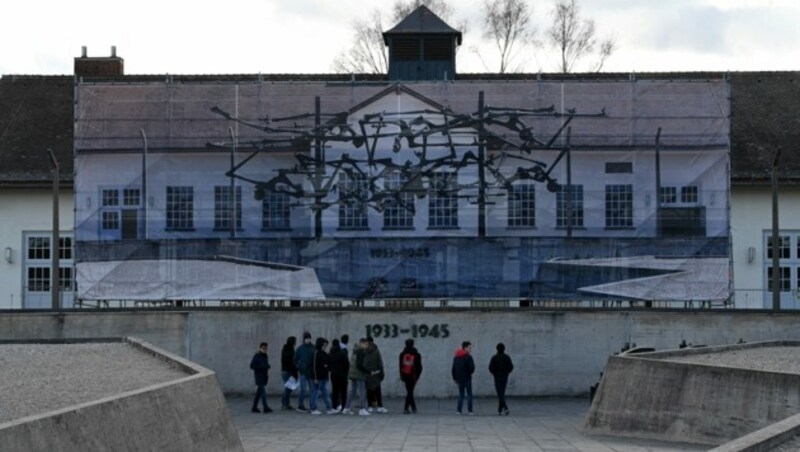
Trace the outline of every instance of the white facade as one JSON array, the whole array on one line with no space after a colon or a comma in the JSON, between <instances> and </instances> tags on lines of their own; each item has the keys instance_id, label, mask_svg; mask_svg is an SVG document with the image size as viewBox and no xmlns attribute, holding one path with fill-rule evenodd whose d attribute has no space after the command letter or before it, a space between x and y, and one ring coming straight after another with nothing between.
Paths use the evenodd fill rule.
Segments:
<instances>
[{"instance_id":1,"label":"white facade","mask_svg":"<svg viewBox=\"0 0 800 452\"><path fill-rule=\"evenodd\" d=\"M772 221L772 195L770 186L735 186L731 189L731 228L734 298L736 308L751 309L771 309L772 301L768 280L768 269L771 265L771 259L767 252L768 239L771 235ZM792 186L779 186L779 224L781 236L789 239L787 257L782 256L780 264L788 274L788 282L785 277L780 301L783 308L797 308L800 304L797 294L800 286L800 211L797 207L800 203L800 187Z\"/></svg>"},{"instance_id":2,"label":"white facade","mask_svg":"<svg viewBox=\"0 0 800 452\"><path fill-rule=\"evenodd\" d=\"M23 307L50 307L51 296L49 291L37 290L31 282L49 274L49 268L45 271L39 270L50 266L50 259L36 259L35 251L30 253L32 239L44 238L44 243L49 244L52 233L52 191L48 189L0 189L0 309L17 309ZM74 203L72 190L62 188L60 196L60 234L72 243L73 213ZM64 306L71 305L72 293L63 293ZM71 259L62 259L62 266L71 266Z\"/></svg>"}]
</instances>

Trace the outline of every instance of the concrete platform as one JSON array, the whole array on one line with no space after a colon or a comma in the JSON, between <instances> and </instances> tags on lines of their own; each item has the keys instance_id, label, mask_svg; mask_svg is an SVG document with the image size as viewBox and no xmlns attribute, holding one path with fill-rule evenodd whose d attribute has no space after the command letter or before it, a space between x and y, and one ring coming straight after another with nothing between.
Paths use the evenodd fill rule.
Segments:
<instances>
[{"instance_id":1,"label":"concrete platform","mask_svg":"<svg viewBox=\"0 0 800 452\"><path fill-rule=\"evenodd\" d=\"M40 451L81 452L90 450L137 451L143 450L164 451L241 451L242 446L231 422L223 396L213 372L134 338L74 341L46 341L47 347L58 349L59 345L72 345L76 343L123 343L135 349L145 357L181 371L165 381L148 384L127 390L121 388L107 396L92 390L93 380L84 378L69 378L82 374L76 370L70 375L68 364L56 368L69 383L56 388L62 391L70 391L70 387L86 396L76 400L70 400L66 406L53 407L43 412L37 405L27 408L28 412L36 413L0 423L0 451ZM97 378L103 378L103 363L113 360L114 356L103 356L86 370ZM129 370L132 379L137 366L132 366ZM16 397L25 397L26 391L20 391ZM86 353L103 353L95 348ZM110 347L111 351L118 351L118 347ZM14 343L18 352L20 342ZM17 367L24 367L24 363L18 363ZM30 349L42 350L31 345Z\"/></svg>"},{"instance_id":2,"label":"concrete platform","mask_svg":"<svg viewBox=\"0 0 800 452\"><path fill-rule=\"evenodd\" d=\"M696 445L586 434L580 431L589 406L588 398L551 399L512 398L508 400L511 416L496 416L496 399L476 399L474 416L456 415L456 399L417 399L419 411L416 415L402 415L403 399L385 399L385 406L391 411L387 414L374 414L369 417L337 415L312 415L279 409L269 414L255 414L250 412L252 399L248 397L228 397L227 402L232 418L246 451L253 452L282 451L340 451L344 452L377 451L438 452L500 451L539 452L543 451L618 452L673 451L679 450L696 451L708 449ZM269 397L269 404L274 409L280 407L279 397Z\"/></svg>"}]
</instances>

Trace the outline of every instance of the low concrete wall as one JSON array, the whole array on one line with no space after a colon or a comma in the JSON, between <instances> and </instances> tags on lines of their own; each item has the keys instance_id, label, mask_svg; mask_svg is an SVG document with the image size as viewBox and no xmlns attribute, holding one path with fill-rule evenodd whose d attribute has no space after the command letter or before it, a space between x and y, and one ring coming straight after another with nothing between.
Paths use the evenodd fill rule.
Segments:
<instances>
[{"instance_id":1,"label":"low concrete wall","mask_svg":"<svg viewBox=\"0 0 800 452\"><path fill-rule=\"evenodd\" d=\"M587 417L585 430L594 433L716 445L734 439L800 412L800 375L659 360L667 357L717 352L770 345L800 345L796 343L777 342L770 344L752 344L652 353L630 356L612 356L609 360L602 380Z\"/></svg>"},{"instance_id":2,"label":"low concrete wall","mask_svg":"<svg viewBox=\"0 0 800 452\"><path fill-rule=\"evenodd\" d=\"M242 451L243 448L229 416L226 404L213 372L136 340L128 339L133 345L192 373L185 378L39 415L27 417L0 425L0 442L3 450L13 451L54 450L66 452L92 450L137 451L142 450L177 451L181 450L214 451Z\"/></svg>"},{"instance_id":3,"label":"low concrete wall","mask_svg":"<svg viewBox=\"0 0 800 452\"><path fill-rule=\"evenodd\" d=\"M250 393L254 390L252 373L248 366L259 342L268 341L271 366L268 390L271 395L280 394L280 350L288 335L302 336L303 331L330 339L349 333L352 343L370 330L380 348L388 371L382 392L389 397L405 395L405 389L399 380L397 360L405 339L417 332L417 347L422 354L424 371L416 393L423 397L452 397L458 392L450 377L450 368L454 351L464 339L472 341L477 370L474 377L474 391L481 396L495 395L488 364L498 342L504 342L515 365L508 387L509 396L583 396L599 378L609 355L619 351L627 342L662 349L678 347L682 340L696 344L715 344L784 339L800 340L800 314L721 311L716 312L636 311L550 311L527 309L497 310L434 310L412 311L368 310L288 310L220 311L71 311L62 313L0 313L0 339L67 338L122 336L136 336L215 371L222 390L227 393Z\"/></svg>"},{"instance_id":4,"label":"low concrete wall","mask_svg":"<svg viewBox=\"0 0 800 452\"><path fill-rule=\"evenodd\" d=\"M709 451L710 452L768 452L800 435L800 414L798 414L724 444Z\"/></svg>"}]
</instances>

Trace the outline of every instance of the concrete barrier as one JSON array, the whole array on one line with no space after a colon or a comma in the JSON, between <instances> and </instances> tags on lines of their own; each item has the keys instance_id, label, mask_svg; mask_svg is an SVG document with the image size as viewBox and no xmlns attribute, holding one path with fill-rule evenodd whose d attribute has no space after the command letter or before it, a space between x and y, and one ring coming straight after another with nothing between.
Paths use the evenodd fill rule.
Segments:
<instances>
[{"instance_id":1,"label":"concrete barrier","mask_svg":"<svg viewBox=\"0 0 800 452\"><path fill-rule=\"evenodd\" d=\"M242 451L243 448L229 416L226 404L213 372L133 338L125 338L128 343L158 358L187 371L187 377L42 414L31 416L0 424L0 448L5 451L70 451L101 450L128 451L151 450L176 451L180 450L213 451Z\"/></svg>"},{"instance_id":2,"label":"concrete barrier","mask_svg":"<svg viewBox=\"0 0 800 452\"><path fill-rule=\"evenodd\" d=\"M135 336L215 371L224 393L251 394L254 390L252 373L247 366L259 342L267 340L272 367L268 389L271 395L280 394L280 349L288 336L301 337L304 330L329 339L349 333L352 342L369 332L375 336L387 368L383 391L389 397L405 395L398 373L398 357L405 339L416 335L417 347L422 354L424 370L416 392L421 397L453 397L458 392L449 375L454 351L464 339L472 341L476 370L473 387L478 396L494 396L494 386L487 366L498 342L504 342L515 365L508 387L508 396L583 396L599 378L609 356L628 344L664 349L677 347L682 341L698 344L716 344L770 340L800 340L800 314L732 311L701 312L637 310L629 311L552 311L529 309L485 310L357 310L353 309L299 310L102 311L67 311L63 313L0 312L0 339L63 338Z\"/></svg>"},{"instance_id":3,"label":"concrete barrier","mask_svg":"<svg viewBox=\"0 0 800 452\"><path fill-rule=\"evenodd\" d=\"M772 450L776 447L784 444L789 441L793 441L800 433L800 414L798 414L741 437L710 450L709 452L767 452Z\"/></svg>"},{"instance_id":4,"label":"concrete barrier","mask_svg":"<svg viewBox=\"0 0 800 452\"><path fill-rule=\"evenodd\" d=\"M585 430L594 433L715 445L729 441L800 412L800 375L794 374L698 364L664 361L670 357L719 352L748 348L784 345L799 346L797 342L771 342L648 353L638 355L610 357L601 382L586 419Z\"/></svg>"}]
</instances>

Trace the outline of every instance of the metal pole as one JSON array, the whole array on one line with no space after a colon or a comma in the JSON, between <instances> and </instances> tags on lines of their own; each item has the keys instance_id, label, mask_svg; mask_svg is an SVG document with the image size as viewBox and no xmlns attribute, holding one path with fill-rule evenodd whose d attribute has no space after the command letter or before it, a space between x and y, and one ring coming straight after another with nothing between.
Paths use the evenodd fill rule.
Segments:
<instances>
[{"instance_id":1,"label":"metal pole","mask_svg":"<svg viewBox=\"0 0 800 452\"><path fill-rule=\"evenodd\" d=\"M486 193L485 170L485 158L484 121L484 91L479 91L479 98L478 113L480 118L479 127L478 156L478 176L479 180L478 207L478 237L486 237Z\"/></svg>"},{"instance_id":2,"label":"metal pole","mask_svg":"<svg viewBox=\"0 0 800 452\"><path fill-rule=\"evenodd\" d=\"M780 250L779 237L779 218L778 195L778 190L777 169L781 148L777 148L772 164L771 173L772 207L772 236L771 240L772 262L772 310L776 312L780 310L780 276L779 257Z\"/></svg>"},{"instance_id":3,"label":"metal pole","mask_svg":"<svg viewBox=\"0 0 800 452\"><path fill-rule=\"evenodd\" d=\"M656 187L654 197L655 195L656 215L656 236L660 237L662 233L661 203L661 185L660 162L660 143L661 127L659 127L655 139L655 185Z\"/></svg>"},{"instance_id":4,"label":"metal pole","mask_svg":"<svg viewBox=\"0 0 800 452\"><path fill-rule=\"evenodd\" d=\"M147 167L148 141L144 129L139 129L143 140L142 169L142 196L141 200L142 212L142 221L143 225L142 236L144 240L147 240L147 230L148 226L147 217Z\"/></svg>"},{"instance_id":5,"label":"metal pole","mask_svg":"<svg viewBox=\"0 0 800 452\"><path fill-rule=\"evenodd\" d=\"M315 99L315 146L314 150L315 160L315 178L314 189L318 192L321 185L321 181L324 176L325 167L323 161L324 160L321 143L322 136L320 132L321 122L321 105L320 98L318 95ZM318 207L321 206L323 201L323 196L318 195L314 197L317 206L315 214L315 237L318 241L322 236L322 209Z\"/></svg>"},{"instance_id":6,"label":"metal pole","mask_svg":"<svg viewBox=\"0 0 800 452\"><path fill-rule=\"evenodd\" d=\"M230 211L231 217L230 236L232 240L236 235L236 204L235 181L234 175L235 165L236 141L236 137L233 129L231 126L229 130L232 141L232 144L230 156L230 194L231 198Z\"/></svg>"},{"instance_id":7,"label":"metal pole","mask_svg":"<svg viewBox=\"0 0 800 452\"><path fill-rule=\"evenodd\" d=\"M571 127L567 128L566 143L566 156L567 178L567 193L566 207L567 227L566 232L568 238L571 238L573 234L573 221L574 215L573 210L574 204L573 202L574 192L572 184L571 150Z\"/></svg>"},{"instance_id":8,"label":"metal pole","mask_svg":"<svg viewBox=\"0 0 800 452\"><path fill-rule=\"evenodd\" d=\"M59 172L60 168L57 160L52 150L48 148L47 152L49 156L54 172L52 193L53 197L52 230L51 253L51 302L53 310L61 310L60 293L60 274L59 259L60 255L59 218Z\"/></svg>"}]
</instances>

